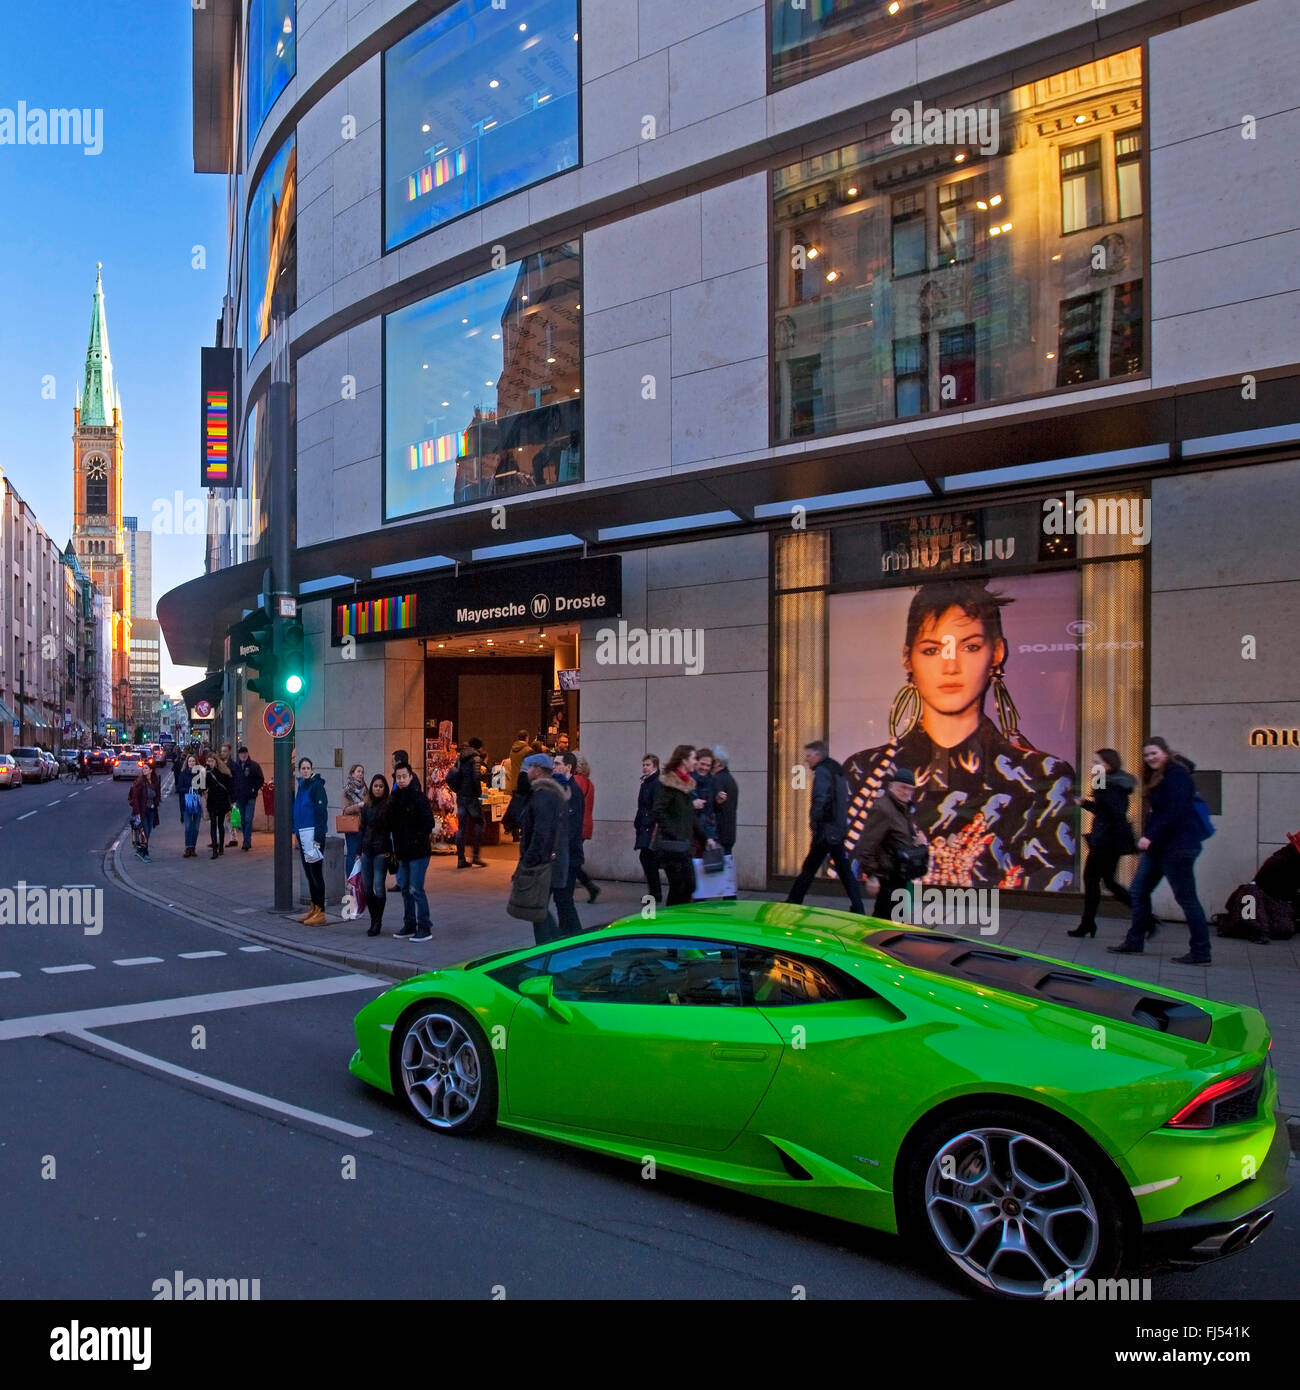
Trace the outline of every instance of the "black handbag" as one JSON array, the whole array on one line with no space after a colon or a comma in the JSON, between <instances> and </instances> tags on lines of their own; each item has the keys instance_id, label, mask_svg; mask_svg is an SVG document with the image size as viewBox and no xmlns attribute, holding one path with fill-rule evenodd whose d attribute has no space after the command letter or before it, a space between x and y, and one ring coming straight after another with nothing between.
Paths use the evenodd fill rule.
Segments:
<instances>
[{"instance_id":1,"label":"black handbag","mask_svg":"<svg viewBox=\"0 0 1300 1390\"><path fill-rule=\"evenodd\" d=\"M909 881L924 877L930 867L930 853L929 846L925 844L911 844L893 849L893 857L896 871L899 878Z\"/></svg>"},{"instance_id":2,"label":"black handbag","mask_svg":"<svg viewBox=\"0 0 1300 1390\"><path fill-rule=\"evenodd\" d=\"M725 856L721 847L715 848L705 847L701 859L701 866L704 874L717 874L725 871Z\"/></svg>"}]
</instances>

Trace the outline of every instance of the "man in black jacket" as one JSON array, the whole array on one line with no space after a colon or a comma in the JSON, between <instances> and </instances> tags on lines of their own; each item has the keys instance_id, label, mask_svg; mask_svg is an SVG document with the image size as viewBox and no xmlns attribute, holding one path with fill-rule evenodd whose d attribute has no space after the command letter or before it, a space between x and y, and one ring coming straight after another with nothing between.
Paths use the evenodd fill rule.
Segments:
<instances>
[{"instance_id":1,"label":"man in black jacket","mask_svg":"<svg viewBox=\"0 0 1300 1390\"><path fill-rule=\"evenodd\" d=\"M848 787L840 764L829 757L826 743L819 740L806 744L804 762L813 773L813 781L810 814L811 845L800 872L786 900L790 903L802 903L805 895L828 855L850 902L850 911L865 916L863 900L844 845L847 829Z\"/></svg>"},{"instance_id":2,"label":"man in black jacket","mask_svg":"<svg viewBox=\"0 0 1300 1390\"><path fill-rule=\"evenodd\" d=\"M568 868L563 887L556 887L553 891L560 935L565 936L582 933L583 927L574 903L574 891L580 870L585 862L582 833L585 811L585 799L582 789L573 778L577 762L576 755L570 752L560 752L554 756L554 777L569 793L566 834L568 851Z\"/></svg>"},{"instance_id":3,"label":"man in black jacket","mask_svg":"<svg viewBox=\"0 0 1300 1390\"><path fill-rule=\"evenodd\" d=\"M457 801L457 826L456 841L458 870L472 866L465 853L467 843L471 846L473 867L488 867L480 855L484 823L482 804L483 782L481 755L483 744L480 738L474 737L469 740L456 765L457 780L454 787Z\"/></svg>"},{"instance_id":4,"label":"man in black jacket","mask_svg":"<svg viewBox=\"0 0 1300 1390\"><path fill-rule=\"evenodd\" d=\"M715 793L715 809L718 841L727 856L733 853L737 832L738 786L735 778L729 768L729 753L722 746L715 744L713 750L714 759L713 774Z\"/></svg>"},{"instance_id":5,"label":"man in black jacket","mask_svg":"<svg viewBox=\"0 0 1300 1390\"><path fill-rule=\"evenodd\" d=\"M1113 896L1131 911L1131 896L1127 888L1118 882L1116 872L1120 857L1136 853L1137 847L1129 817L1129 800L1137 785L1136 778L1124 771L1117 750L1099 749L1095 755L1093 797L1075 798L1076 804L1092 814L1093 820L1087 839L1089 850L1083 869L1084 891L1083 912L1078 926L1066 934L1077 937L1096 936L1096 918L1103 883Z\"/></svg>"},{"instance_id":6,"label":"man in black jacket","mask_svg":"<svg viewBox=\"0 0 1300 1390\"><path fill-rule=\"evenodd\" d=\"M263 771L259 764L251 758L247 746L240 744L236 761L232 767L232 799L240 814L243 835L242 850L250 850L257 796L265 781Z\"/></svg>"},{"instance_id":7,"label":"man in black jacket","mask_svg":"<svg viewBox=\"0 0 1300 1390\"><path fill-rule=\"evenodd\" d=\"M529 778L531 790L520 819L521 834L519 868L534 868L550 861L552 865L552 892L558 884L561 888L568 880L567 788L554 778L552 757L546 754L530 754L522 764L523 773ZM548 909L545 918L534 924L535 942L540 945L558 939L563 933L559 930L555 915Z\"/></svg>"},{"instance_id":8,"label":"man in black jacket","mask_svg":"<svg viewBox=\"0 0 1300 1390\"><path fill-rule=\"evenodd\" d=\"M861 863L868 876L868 892L874 879L877 885L873 916L885 920L903 920L902 912L896 915L895 908L904 905L895 895L901 890L905 891L908 880L899 873L894 851L912 844L924 843L924 838L914 826L912 804L915 791L915 774L909 768L895 768L870 809L858 847Z\"/></svg>"}]
</instances>

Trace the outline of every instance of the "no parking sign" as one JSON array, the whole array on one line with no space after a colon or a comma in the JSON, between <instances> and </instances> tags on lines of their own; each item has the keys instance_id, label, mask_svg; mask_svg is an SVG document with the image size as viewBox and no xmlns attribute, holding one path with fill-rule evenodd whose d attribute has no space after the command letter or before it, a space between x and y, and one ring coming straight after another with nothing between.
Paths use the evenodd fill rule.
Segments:
<instances>
[{"instance_id":1,"label":"no parking sign","mask_svg":"<svg viewBox=\"0 0 1300 1390\"><path fill-rule=\"evenodd\" d=\"M264 728L274 739L285 738L294 728L294 712L290 705L282 701L275 701L268 705L264 712Z\"/></svg>"}]
</instances>

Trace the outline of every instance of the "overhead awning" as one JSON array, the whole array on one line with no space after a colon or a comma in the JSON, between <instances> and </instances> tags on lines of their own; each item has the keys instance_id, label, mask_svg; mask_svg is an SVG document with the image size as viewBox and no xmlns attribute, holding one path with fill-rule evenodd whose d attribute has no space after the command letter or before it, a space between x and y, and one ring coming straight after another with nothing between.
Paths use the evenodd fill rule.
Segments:
<instances>
[{"instance_id":1,"label":"overhead awning","mask_svg":"<svg viewBox=\"0 0 1300 1390\"><path fill-rule=\"evenodd\" d=\"M0 722L10 723L19 717L0 699Z\"/></svg>"},{"instance_id":2,"label":"overhead awning","mask_svg":"<svg viewBox=\"0 0 1300 1390\"><path fill-rule=\"evenodd\" d=\"M210 672L200 681L182 690L182 694L191 720L201 720L211 718L220 706L223 693L223 674L219 672ZM209 707L201 713L198 708L202 703Z\"/></svg>"},{"instance_id":3,"label":"overhead awning","mask_svg":"<svg viewBox=\"0 0 1300 1390\"><path fill-rule=\"evenodd\" d=\"M49 729L51 726L39 716L39 711L29 703L25 704L26 714L26 723L29 727L41 729Z\"/></svg>"}]
</instances>

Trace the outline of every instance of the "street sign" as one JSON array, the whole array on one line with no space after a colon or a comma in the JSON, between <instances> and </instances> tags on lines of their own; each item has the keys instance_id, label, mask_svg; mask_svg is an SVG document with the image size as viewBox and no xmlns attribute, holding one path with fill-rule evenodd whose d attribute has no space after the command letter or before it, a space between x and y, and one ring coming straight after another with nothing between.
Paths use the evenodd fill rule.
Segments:
<instances>
[{"instance_id":1,"label":"street sign","mask_svg":"<svg viewBox=\"0 0 1300 1390\"><path fill-rule=\"evenodd\" d=\"M274 701L265 708L263 717L265 730L275 739L282 739L290 733L294 726L294 713L291 706L281 701Z\"/></svg>"},{"instance_id":2,"label":"street sign","mask_svg":"<svg viewBox=\"0 0 1300 1390\"><path fill-rule=\"evenodd\" d=\"M211 717L213 713L213 706L206 700L199 700L194 707L194 713L196 717L204 719Z\"/></svg>"},{"instance_id":3,"label":"street sign","mask_svg":"<svg viewBox=\"0 0 1300 1390\"><path fill-rule=\"evenodd\" d=\"M21 720L16 718L13 721L13 735L16 740L21 737Z\"/></svg>"},{"instance_id":4,"label":"street sign","mask_svg":"<svg viewBox=\"0 0 1300 1390\"><path fill-rule=\"evenodd\" d=\"M297 614L297 597L281 595L278 599L278 613L281 618L295 618Z\"/></svg>"}]
</instances>

